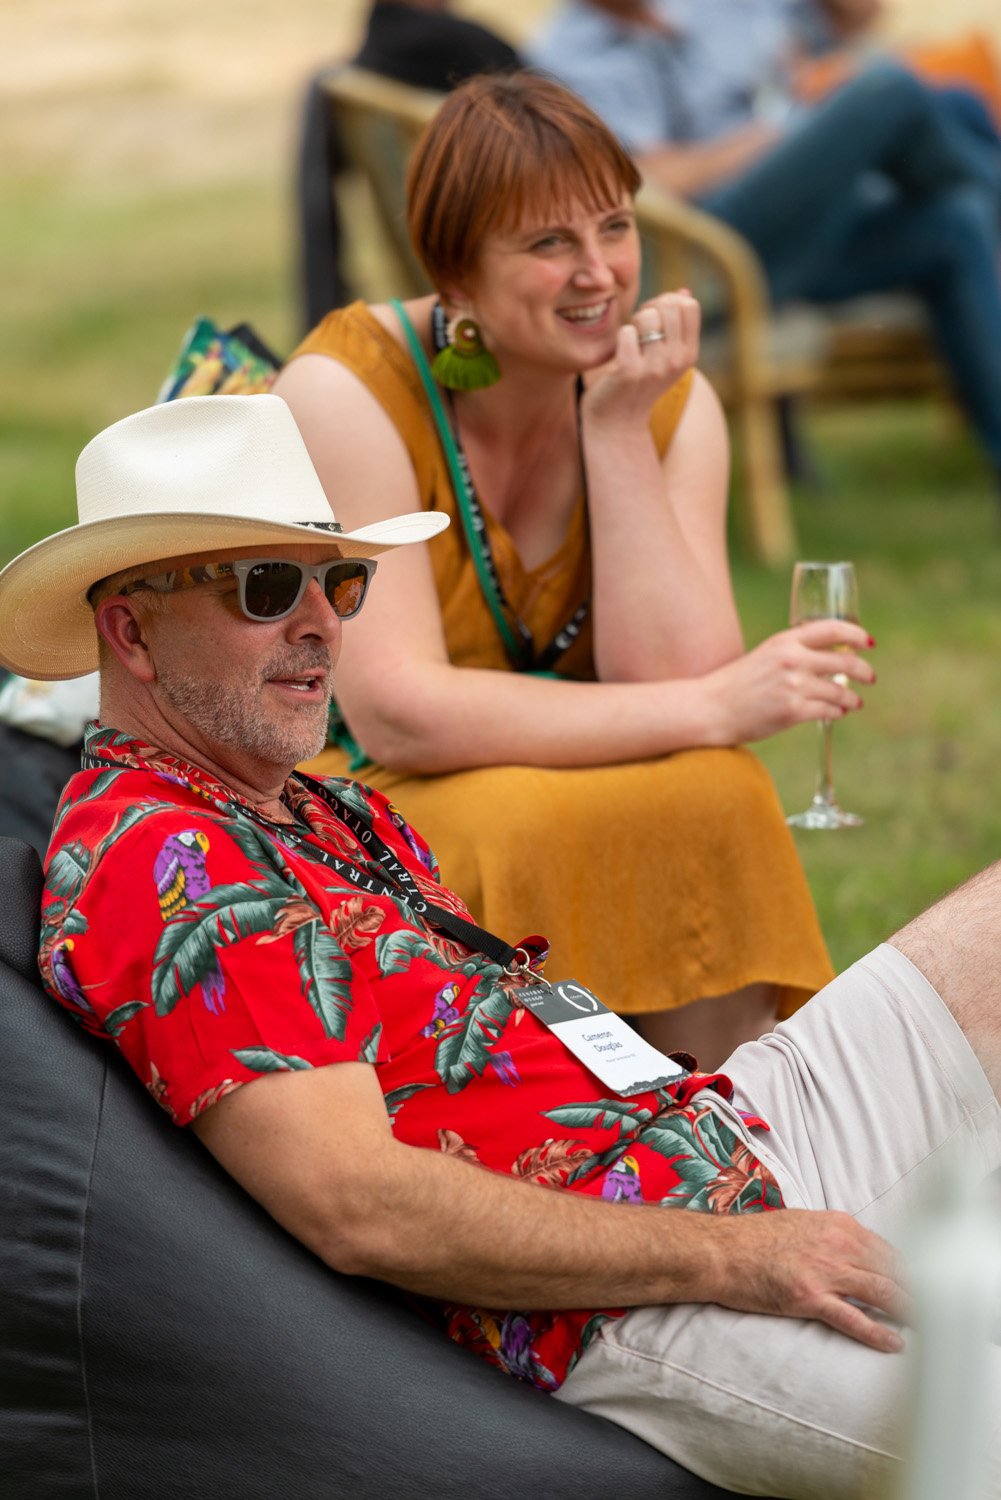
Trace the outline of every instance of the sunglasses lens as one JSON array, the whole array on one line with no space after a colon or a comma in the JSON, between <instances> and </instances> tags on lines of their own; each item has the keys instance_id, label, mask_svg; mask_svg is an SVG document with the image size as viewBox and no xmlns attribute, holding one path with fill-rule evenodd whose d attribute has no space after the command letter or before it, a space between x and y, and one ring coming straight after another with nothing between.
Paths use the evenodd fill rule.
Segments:
<instances>
[{"instance_id":1,"label":"sunglasses lens","mask_svg":"<svg viewBox=\"0 0 1001 1500\"><path fill-rule=\"evenodd\" d=\"M329 570L326 579L326 594L329 602L340 619L347 619L357 613L363 602L369 579L369 572L361 563L354 561L336 565Z\"/></svg>"},{"instance_id":2,"label":"sunglasses lens","mask_svg":"<svg viewBox=\"0 0 1001 1500\"><path fill-rule=\"evenodd\" d=\"M290 613L303 593L304 568L295 561L263 560L252 565L242 564L247 570L243 575L243 610L250 619L277 620ZM336 562L315 571L323 582L328 602L340 619L350 618L361 608L374 565L355 559ZM306 577L314 576L312 570L306 569Z\"/></svg>"},{"instance_id":3,"label":"sunglasses lens","mask_svg":"<svg viewBox=\"0 0 1001 1500\"><path fill-rule=\"evenodd\" d=\"M302 579L302 570L296 562L273 561L256 564L246 574L244 596L246 612L250 617L263 620L279 617L288 612L294 604Z\"/></svg>"}]
</instances>

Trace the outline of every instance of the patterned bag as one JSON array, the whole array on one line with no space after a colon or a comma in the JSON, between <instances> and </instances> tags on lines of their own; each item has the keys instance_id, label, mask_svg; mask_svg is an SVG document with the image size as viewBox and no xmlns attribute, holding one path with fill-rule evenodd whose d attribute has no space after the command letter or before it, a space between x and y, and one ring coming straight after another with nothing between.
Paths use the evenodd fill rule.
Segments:
<instances>
[{"instance_id":1,"label":"patterned bag","mask_svg":"<svg viewBox=\"0 0 1001 1500\"><path fill-rule=\"evenodd\" d=\"M253 394L269 391L281 366L281 361L245 322L223 331L213 320L203 316L196 319L185 335L178 356L156 398L158 403L186 396L213 394Z\"/></svg>"}]
</instances>

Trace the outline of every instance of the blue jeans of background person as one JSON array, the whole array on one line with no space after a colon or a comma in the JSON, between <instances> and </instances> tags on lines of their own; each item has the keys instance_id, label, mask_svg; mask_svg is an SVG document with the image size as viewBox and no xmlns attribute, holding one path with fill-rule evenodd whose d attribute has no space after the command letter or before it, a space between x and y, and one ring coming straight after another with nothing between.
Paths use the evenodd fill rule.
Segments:
<instances>
[{"instance_id":1,"label":"blue jeans of background person","mask_svg":"<svg viewBox=\"0 0 1001 1500\"><path fill-rule=\"evenodd\" d=\"M946 113L959 127L966 140L966 149L975 148L977 142L989 152L986 161L996 168L1001 150L1001 133L990 110L982 97L969 88L962 86L935 86L934 91L935 97L945 109Z\"/></svg>"},{"instance_id":2,"label":"blue jeans of background person","mask_svg":"<svg viewBox=\"0 0 1001 1500\"><path fill-rule=\"evenodd\" d=\"M699 206L738 229L752 244L762 259L775 302L796 298L829 303L867 292L908 289L924 302L961 399L997 473L1001 477L1001 153L984 132L964 117L965 105L944 98L895 65L881 64L860 75L812 110L783 141L747 172L699 198Z\"/></svg>"}]
</instances>

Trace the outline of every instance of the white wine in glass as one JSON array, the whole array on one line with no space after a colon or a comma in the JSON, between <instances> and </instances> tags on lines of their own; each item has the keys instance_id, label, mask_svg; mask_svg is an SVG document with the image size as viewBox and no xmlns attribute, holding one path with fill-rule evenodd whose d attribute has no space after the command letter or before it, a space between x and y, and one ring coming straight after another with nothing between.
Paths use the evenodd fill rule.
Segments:
<instances>
[{"instance_id":1,"label":"white wine in glass","mask_svg":"<svg viewBox=\"0 0 1001 1500\"><path fill-rule=\"evenodd\" d=\"M792 584L790 607L790 624L795 626L819 619L838 619L858 623L859 612L858 593L854 567L851 562L806 562L795 563ZM838 804L832 777L832 720L826 719L818 722L819 744L819 763L816 787L811 804L804 812L789 816L786 821L789 825L809 829L831 829L861 825L864 820L856 814L844 811ZM834 681L847 682L846 678L839 676Z\"/></svg>"}]
</instances>

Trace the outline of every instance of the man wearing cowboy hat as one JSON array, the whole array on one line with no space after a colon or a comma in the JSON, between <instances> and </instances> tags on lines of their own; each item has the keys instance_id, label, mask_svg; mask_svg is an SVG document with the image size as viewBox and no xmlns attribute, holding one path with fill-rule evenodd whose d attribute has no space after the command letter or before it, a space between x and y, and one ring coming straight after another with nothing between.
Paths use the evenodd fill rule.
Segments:
<instances>
[{"instance_id":1,"label":"man wearing cowboy hat","mask_svg":"<svg viewBox=\"0 0 1001 1500\"><path fill-rule=\"evenodd\" d=\"M78 465L79 525L35 545L0 573L0 661L29 677L75 676L101 665L101 724L88 732L82 772L66 788L47 860L40 965L48 988L88 1030L115 1043L175 1123L190 1124L219 1161L288 1229L336 1269L385 1279L437 1301L448 1334L517 1377L620 1422L703 1476L746 1493L813 1495L819 1471L829 1498L875 1492L896 1464L906 1297L893 1241L931 1185L971 1164L986 1173L1001 1164L998 866L978 877L843 975L773 1034L736 1050L724 1075L699 1075L691 1058L658 1054L566 975L543 979L544 939L524 937L517 948L473 923L460 899L441 886L431 852L384 797L353 782L310 780L293 767L320 746L343 622L360 608L381 550L433 537L444 521L433 513L392 519L350 534L338 530L289 412L278 398L208 396L160 406L115 424L86 447ZM985 1409L1001 1399L1001 1352L992 1344ZM993 1436L991 1496L1000 1496L998 1438Z\"/></svg>"}]
</instances>

